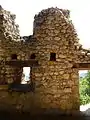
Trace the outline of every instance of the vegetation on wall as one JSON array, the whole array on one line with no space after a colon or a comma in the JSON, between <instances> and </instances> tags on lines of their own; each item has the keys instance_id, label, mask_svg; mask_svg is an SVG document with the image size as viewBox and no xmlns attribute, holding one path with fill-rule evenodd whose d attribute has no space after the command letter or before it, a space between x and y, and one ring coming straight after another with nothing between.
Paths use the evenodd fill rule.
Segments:
<instances>
[{"instance_id":1,"label":"vegetation on wall","mask_svg":"<svg viewBox=\"0 0 90 120\"><path fill-rule=\"evenodd\" d=\"M80 92L80 102L81 106L83 103L83 105L89 103L90 103L90 71L88 71L86 75L87 76L81 77L80 78L80 82L79 80L80 84L79 83L80 87L79 86L80 90L79 88Z\"/></svg>"}]
</instances>

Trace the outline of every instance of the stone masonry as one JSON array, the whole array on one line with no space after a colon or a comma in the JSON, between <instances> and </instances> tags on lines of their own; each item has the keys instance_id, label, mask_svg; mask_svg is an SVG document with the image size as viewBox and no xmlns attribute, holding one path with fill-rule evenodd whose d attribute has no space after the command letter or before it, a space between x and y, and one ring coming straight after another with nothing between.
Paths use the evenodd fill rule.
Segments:
<instances>
[{"instance_id":1,"label":"stone masonry","mask_svg":"<svg viewBox=\"0 0 90 120\"><path fill-rule=\"evenodd\" d=\"M15 67L8 65L5 64L6 61L12 61L12 60L12 55L17 55L17 59L13 61L25 61L30 60L30 58L33 53L35 56L34 60L38 60L38 66L32 66L31 69L31 75L30 75L32 80L35 84L35 88L34 92L25 92L27 93L20 92L20 93L15 91L10 93L7 89L6 91L2 90L0 92L0 108L4 108L6 109L8 105L10 109L11 108L12 108L24 111L30 111L38 109L49 109L53 108L62 110L67 111L78 111L80 103L79 102L79 77L78 68L76 67L72 67L76 64L83 63L90 63L90 50L83 49L81 44L80 46L79 41L77 34L71 20L70 19L70 12L71 11L57 8L50 8L43 10L34 17L33 34L33 35L28 36L20 37L18 27L15 23L14 21L15 19L15 15L13 15L9 12L5 10L0 6L0 86L5 85L7 85L11 83L15 83L20 84L22 75L22 70L24 66L23 67L15 66Z\"/></svg>"}]
</instances>

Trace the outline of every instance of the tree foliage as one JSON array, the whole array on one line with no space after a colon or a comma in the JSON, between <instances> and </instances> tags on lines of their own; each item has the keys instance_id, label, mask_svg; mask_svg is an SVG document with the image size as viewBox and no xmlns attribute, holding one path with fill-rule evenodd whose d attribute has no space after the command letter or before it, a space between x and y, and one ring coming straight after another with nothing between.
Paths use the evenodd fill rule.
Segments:
<instances>
[{"instance_id":1,"label":"tree foliage","mask_svg":"<svg viewBox=\"0 0 90 120\"><path fill-rule=\"evenodd\" d=\"M89 103L90 103L90 72L89 70L84 78L80 78L80 88L79 86L80 90L80 103L81 105L84 104L82 105Z\"/></svg>"}]
</instances>

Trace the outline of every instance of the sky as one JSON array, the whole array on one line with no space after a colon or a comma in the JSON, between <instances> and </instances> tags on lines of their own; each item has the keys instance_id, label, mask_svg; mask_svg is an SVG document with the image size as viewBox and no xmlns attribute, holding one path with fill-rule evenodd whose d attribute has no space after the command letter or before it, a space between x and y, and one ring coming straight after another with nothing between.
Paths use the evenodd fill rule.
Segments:
<instances>
[{"instance_id":1,"label":"sky","mask_svg":"<svg viewBox=\"0 0 90 120\"><path fill-rule=\"evenodd\" d=\"M90 48L90 35L89 37L90 31L90 13L89 15L90 7L90 0L0 0L0 4L1 4L3 8L9 11L12 11L10 12L16 14L16 23L19 24L20 35L23 36L27 35L31 35L33 32L33 25L34 15L41 11L43 9L45 9L49 7L56 7L60 8L69 9L71 12L71 18L75 27L75 28L77 31L78 35L80 39L80 43L82 44L84 48Z\"/></svg>"}]
</instances>

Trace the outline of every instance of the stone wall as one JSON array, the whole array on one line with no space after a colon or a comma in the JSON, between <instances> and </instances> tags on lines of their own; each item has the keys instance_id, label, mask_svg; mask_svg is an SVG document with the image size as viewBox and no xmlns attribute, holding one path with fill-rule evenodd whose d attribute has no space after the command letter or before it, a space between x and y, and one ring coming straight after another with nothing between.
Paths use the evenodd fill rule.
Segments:
<instances>
[{"instance_id":1,"label":"stone wall","mask_svg":"<svg viewBox=\"0 0 90 120\"><path fill-rule=\"evenodd\" d=\"M40 12L36 17L35 15L34 26L35 30L34 31L34 37L36 37L37 41L39 41L40 46L37 47L37 49L41 55L39 59L39 63L42 69L40 72L39 69L35 75L37 81L41 82L42 86L41 93L43 90L42 97L43 95L42 100L44 102L43 107L47 106L50 107L54 107L63 109L67 110L68 109L78 109L79 105L79 93L78 88L79 88L78 74L78 70L76 69L72 69L73 63L75 63L78 58L78 51L74 44L78 44L78 40L77 35L71 22L63 13L62 10L61 10L57 8L49 8L51 9L44 10ZM50 61L50 53L56 53L56 61Z\"/></svg>"},{"instance_id":2,"label":"stone wall","mask_svg":"<svg viewBox=\"0 0 90 120\"><path fill-rule=\"evenodd\" d=\"M34 22L33 31L33 35L31 36L25 36L20 39L20 37L19 33L16 28L14 30L13 25L14 24L15 24L13 20L15 19L14 16L10 15L10 13L6 11L2 8L0 6L0 26L2 26L0 32L0 60L3 62L0 62L0 77L3 79L0 79L0 83L1 85L15 82L20 84L20 79L22 72L22 68L19 68L18 65L15 67L8 66L4 64L6 60L7 61L12 61L11 57L12 53L17 55L17 59L16 61L20 60L23 61L30 60L30 56L34 53L36 57L35 56L35 60L38 60L38 66L32 66L31 76L32 80L35 84L35 88L34 92L21 93L4 91L0 91L1 98L0 101L0 108L4 108L4 106L6 110L6 106L17 109L30 111L37 109L35 108L42 109L40 108L49 109L54 108L66 111L71 111L75 110L78 111L79 109L79 79L78 68L73 68L73 65L77 63L83 63L90 62L90 59L89 50L84 50L80 44L79 45L79 41L78 37L71 20L70 19L70 11L57 8L50 8L43 10L37 15L35 15ZM53 52L55 56L54 60L51 60L50 56ZM7 39L6 34L8 32L7 36L11 36L11 37Z\"/></svg>"}]
</instances>

